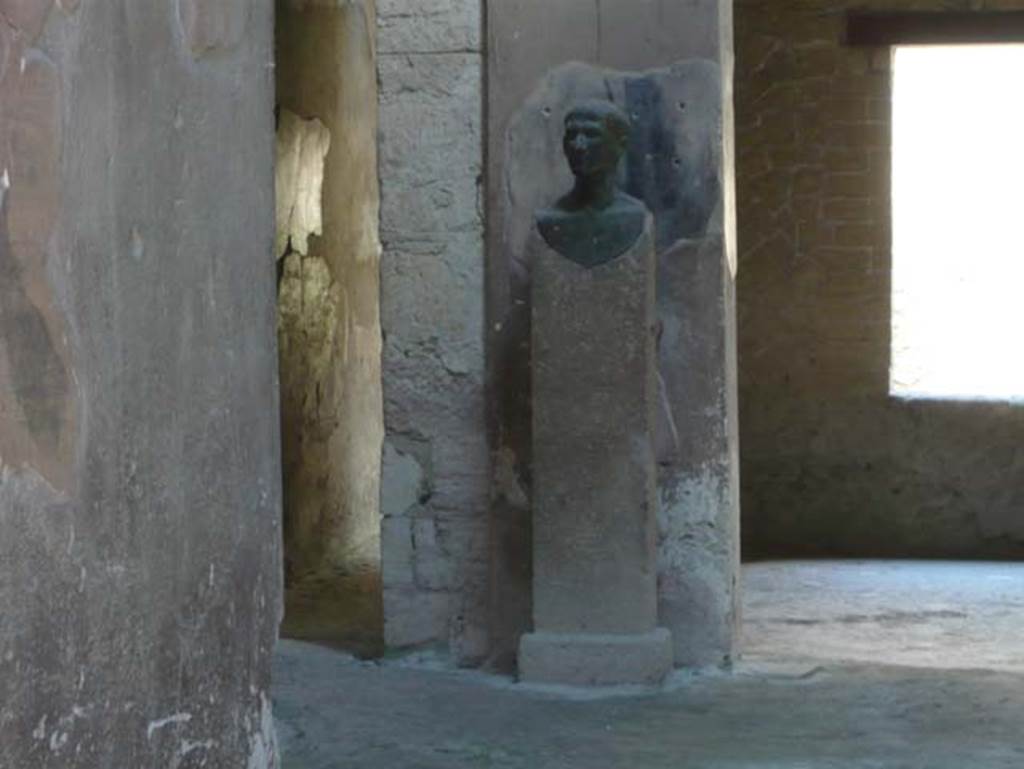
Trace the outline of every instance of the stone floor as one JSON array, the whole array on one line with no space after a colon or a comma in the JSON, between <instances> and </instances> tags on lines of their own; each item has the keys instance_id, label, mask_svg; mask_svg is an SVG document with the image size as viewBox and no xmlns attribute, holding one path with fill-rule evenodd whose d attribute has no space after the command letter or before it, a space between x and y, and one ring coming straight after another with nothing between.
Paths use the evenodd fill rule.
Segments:
<instances>
[{"instance_id":1,"label":"stone floor","mask_svg":"<svg viewBox=\"0 0 1024 769\"><path fill-rule=\"evenodd\" d=\"M275 704L285 769L981 769L1024 766L1024 565L870 562L759 563L745 569L745 656L731 673L677 674L661 692L627 692L598 697L563 691L529 689L501 678L447 669L442 661L425 656L368 664L326 649L292 642L282 642L277 659Z\"/></svg>"},{"instance_id":2,"label":"stone floor","mask_svg":"<svg viewBox=\"0 0 1024 769\"><path fill-rule=\"evenodd\" d=\"M787 658L827 662L848 661L937 668L984 668L1024 673L1024 564L999 564L980 562L821 562L764 563L746 566L744 577L744 659L749 662Z\"/></svg>"}]
</instances>

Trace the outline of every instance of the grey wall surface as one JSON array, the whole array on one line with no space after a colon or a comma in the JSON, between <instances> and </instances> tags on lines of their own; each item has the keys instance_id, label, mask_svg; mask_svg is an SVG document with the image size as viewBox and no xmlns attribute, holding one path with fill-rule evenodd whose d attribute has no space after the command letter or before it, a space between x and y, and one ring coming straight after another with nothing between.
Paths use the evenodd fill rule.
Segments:
<instances>
[{"instance_id":1,"label":"grey wall surface","mask_svg":"<svg viewBox=\"0 0 1024 769\"><path fill-rule=\"evenodd\" d=\"M330 134L330 148L325 159L322 201L323 234L312 238L307 255L293 251L284 257L279 288L281 385L285 526L286 612L282 633L290 637L344 644L364 652L378 651L382 642L380 566L380 474L383 427L381 372L379 202L377 150L377 90L375 9L372 0L329 5L305 5L297 0L280 0L277 17L277 102L304 120L318 119Z\"/></svg>"},{"instance_id":2,"label":"grey wall surface","mask_svg":"<svg viewBox=\"0 0 1024 769\"><path fill-rule=\"evenodd\" d=\"M0 345L0 765L17 769L206 766L266 769L276 765L269 696L269 661L280 613L280 504L273 266L271 7L242 0L195 2L0 0L0 256L4 312Z\"/></svg>"},{"instance_id":3,"label":"grey wall surface","mask_svg":"<svg viewBox=\"0 0 1024 769\"><path fill-rule=\"evenodd\" d=\"M668 410L673 414L679 442L662 456L659 521L659 621L674 633L677 665L719 664L734 654L738 616L738 470L734 351L731 64L731 2L600 1L547 3L536 0L500 1L488 4L488 345L493 484L491 516L491 662L500 667L511 666L517 637L530 626L530 526L529 265L521 259L534 208L559 196L569 185L558 142L565 110L578 98L611 95L632 113L636 130L622 186L648 203L659 223L659 318L664 329L659 357Z\"/></svg>"},{"instance_id":4,"label":"grey wall surface","mask_svg":"<svg viewBox=\"0 0 1024 769\"><path fill-rule=\"evenodd\" d=\"M380 88L381 271L385 429L382 475L382 550L386 643L394 648L446 642L461 663L477 663L486 652L488 558L487 545L488 467L484 397L484 284L482 178L482 69L480 0L378 0L378 63Z\"/></svg>"},{"instance_id":5,"label":"grey wall surface","mask_svg":"<svg viewBox=\"0 0 1024 769\"><path fill-rule=\"evenodd\" d=\"M1019 3L918 0L860 3L826 2L776 3L742 0L737 3L737 111L740 274L739 295L744 526L744 550L751 557L840 556L1018 558L1024 556L1024 450L1024 409L1014 404L900 400L889 397L891 305L891 79L889 51L843 47L845 11L848 7L925 10L1020 7Z\"/></svg>"}]
</instances>

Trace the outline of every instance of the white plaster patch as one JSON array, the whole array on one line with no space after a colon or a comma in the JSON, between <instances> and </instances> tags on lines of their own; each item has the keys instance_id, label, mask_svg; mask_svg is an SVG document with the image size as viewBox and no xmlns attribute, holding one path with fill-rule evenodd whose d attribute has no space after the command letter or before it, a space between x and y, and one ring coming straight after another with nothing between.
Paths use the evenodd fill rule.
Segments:
<instances>
[{"instance_id":1,"label":"white plaster patch","mask_svg":"<svg viewBox=\"0 0 1024 769\"><path fill-rule=\"evenodd\" d=\"M44 715L32 733L33 738L40 741L45 739L46 733L46 728L47 716Z\"/></svg>"},{"instance_id":2,"label":"white plaster patch","mask_svg":"<svg viewBox=\"0 0 1024 769\"><path fill-rule=\"evenodd\" d=\"M167 717L150 722L147 728L147 739L151 739L156 732L168 726L187 723L191 721L192 715L188 713L178 713Z\"/></svg>"},{"instance_id":3,"label":"white plaster patch","mask_svg":"<svg viewBox=\"0 0 1024 769\"><path fill-rule=\"evenodd\" d=\"M210 739L201 741L182 740L175 754L171 757L168 769L180 769L186 759L192 754L201 751L210 751L217 745L216 741Z\"/></svg>"},{"instance_id":4,"label":"white plaster patch","mask_svg":"<svg viewBox=\"0 0 1024 769\"><path fill-rule=\"evenodd\" d=\"M266 694L261 693L261 708L258 723L252 723L251 716L247 718L250 743L249 758L245 769L278 769L280 765L276 735L272 714L271 704Z\"/></svg>"},{"instance_id":5,"label":"white plaster patch","mask_svg":"<svg viewBox=\"0 0 1024 769\"><path fill-rule=\"evenodd\" d=\"M5 168L0 178L0 206L2 206L5 194L11 187L11 183L9 169Z\"/></svg>"},{"instance_id":6,"label":"white plaster patch","mask_svg":"<svg viewBox=\"0 0 1024 769\"><path fill-rule=\"evenodd\" d=\"M62 732L58 730L51 734L49 742L49 747L52 752L59 752L67 743L69 736L66 732Z\"/></svg>"},{"instance_id":7,"label":"white plaster patch","mask_svg":"<svg viewBox=\"0 0 1024 769\"><path fill-rule=\"evenodd\" d=\"M275 259L283 256L290 241L292 249L304 255L309 253L309 236L323 234L322 200L325 160L330 148L331 136L326 126L317 119L305 120L287 110L282 110L277 135L276 149L277 159L275 173L277 233L275 247Z\"/></svg>"}]
</instances>

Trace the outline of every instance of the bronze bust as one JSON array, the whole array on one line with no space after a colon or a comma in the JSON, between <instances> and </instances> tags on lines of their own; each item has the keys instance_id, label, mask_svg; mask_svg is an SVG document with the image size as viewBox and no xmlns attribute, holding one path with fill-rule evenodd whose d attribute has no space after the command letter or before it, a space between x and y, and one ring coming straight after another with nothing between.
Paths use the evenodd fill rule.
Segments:
<instances>
[{"instance_id":1,"label":"bronze bust","mask_svg":"<svg viewBox=\"0 0 1024 769\"><path fill-rule=\"evenodd\" d=\"M643 234L648 214L645 204L621 191L616 185L617 169L630 139L631 125L628 116L610 101L593 100L576 105L566 116L563 149L576 182L574 188L551 207L537 212L538 229L546 243L558 253L588 269L613 261L630 249Z\"/></svg>"}]
</instances>

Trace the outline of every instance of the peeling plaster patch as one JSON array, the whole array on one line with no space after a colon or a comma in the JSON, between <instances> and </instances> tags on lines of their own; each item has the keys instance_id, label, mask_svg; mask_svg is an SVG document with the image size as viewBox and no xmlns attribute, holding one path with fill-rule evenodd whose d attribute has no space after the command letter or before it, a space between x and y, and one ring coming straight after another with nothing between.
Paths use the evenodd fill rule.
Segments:
<instances>
[{"instance_id":1,"label":"peeling plaster patch","mask_svg":"<svg viewBox=\"0 0 1024 769\"><path fill-rule=\"evenodd\" d=\"M293 252L285 258L279 291L279 340L281 363L281 389L286 409L296 408L303 423L332 427L340 417L333 395L335 384L335 357L338 353L338 331L344 328L340 321L345 315L343 293L333 280L327 261L318 257L303 257Z\"/></svg>"},{"instance_id":2,"label":"peeling plaster patch","mask_svg":"<svg viewBox=\"0 0 1024 769\"><path fill-rule=\"evenodd\" d=\"M305 120L285 109L281 111L277 139L276 189L277 203L276 228L277 236L275 257L284 255L290 242L292 249L304 255L309 253L309 236L323 234L322 198L325 160L330 148L331 136L326 126L318 119Z\"/></svg>"},{"instance_id":3,"label":"peeling plaster patch","mask_svg":"<svg viewBox=\"0 0 1024 769\"><path fill-rule=\"evenodd\" d=\"M662 520L658 526L663 537L683 531L694 525L715 525L723 506L723 476L706 467L697 473L683 476L662 490Z\"/></svg>"},{"instance_id":4,"label":"peeling plaster patch","mask_svg":"<svg viewBox=\"0 0 1024 769\"><path fill-rule=\"evenodd\" d=\"M247 718L250 745L249 758L245 769L278 769L280 766L276 736L274 726L270 701L265 694L261 694L261 708L258 724L252 723L251 716Z\"/></svg>"},{"instance_id":5,"label":"peeling plaster patch","mask_svg":"<svg viewBox=\"0 0 1024 769\"><path fill-rule=\"evenodd\" d=\"M475 353L478 351L472 349L472 345L463 345L459 348L453 349L443 349L439 355L442 364L447 371L454 376L467 376L474 372Z\"/></svg>"},{"instance_id":6,"label":"peeling plaster patch","mask_svg":"<svg viewBox=\"0 0 1024 769\"><path fill-rule=\"evenodd\" d=\"M677 666L692 666L718 664L723 661L714 650L730 648L731 623L708 622L705 606L732 607L735 596L729 577L731 563L727 556L731 536L722 529L728 524L730 490L727 470L710 465L679 478L662 488L658 516L659 611L663 624L669 618L683 623L691 630L673 635Z\"/></svg>"},{"instance_id":7,"label":"peeling plaster patch","mask_svg":"<svg viewBox=\"0 0 1024 769\"><path fill-rule=\"evenodd\" d=\"M249 0L179 0L179 14L186 42L193 54L198 57L217 49L229 48L240 42L244 35L249 15Z\"/></svg>"},{"instance_id":8,"label":"peeling plaster patch","mask_svg":"<svg viewBox=\"0 0 1024 769\"><path fill-rule=\"evenodd\" d=\"M384 443L382 472L387 481L382 484L381 503L381 513L383 517L401 516L418 503L425 484L425 474L421 465L412 457L399 451L389 442Z\"/></svg>"}]
</instances>

